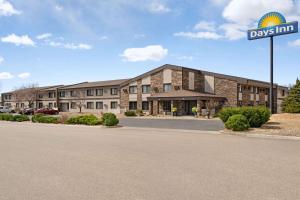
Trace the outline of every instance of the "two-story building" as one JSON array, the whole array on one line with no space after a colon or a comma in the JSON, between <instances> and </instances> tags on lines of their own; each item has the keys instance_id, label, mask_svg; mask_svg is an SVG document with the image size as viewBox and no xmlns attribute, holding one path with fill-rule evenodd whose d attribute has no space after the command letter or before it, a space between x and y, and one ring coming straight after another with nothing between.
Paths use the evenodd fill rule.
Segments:
<instances>
[{"instance_id":1,"label":"two-story building","mask_svg":"<svg viewBox=\"0 0 300 200\"><path fill-rule=\"evenodd\" d=\"M173 65L164 65L136 77L129 79L93 82L86 82L64 86L49 86L38 89L37 99L35 103L35 108L50 107L58 107L60 111L67 112L77 112L102 113L108 112L119 113L123 113L129 110L141 110L152 115L167 114L171 114L172 108L176 108L178 115L188 115L192 114L192 108L196 106L200 113L202 109L211 108L217 110L225 106L251 106L260 105L269 106L269 83L261 81L215 73ZM288 95L288 88L281 86L275 84L273 90L275 104L273 110L280 113L282 100ZM14 107L21 104L25 106L24 102L16 102L14 91L2 94L2 104Z\"/></svg>"}]
</instances>

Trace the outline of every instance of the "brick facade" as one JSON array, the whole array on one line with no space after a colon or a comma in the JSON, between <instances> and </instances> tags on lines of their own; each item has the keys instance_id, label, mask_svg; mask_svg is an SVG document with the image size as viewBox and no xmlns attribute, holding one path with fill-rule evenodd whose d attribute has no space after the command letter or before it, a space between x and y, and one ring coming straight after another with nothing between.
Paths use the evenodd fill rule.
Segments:
<instances>
[{"instance_id":1,"label":"brick facade","mask_svg":"<svg viewBox=\"0 0 300 200\"><path fill-rule=\"evenodd\" d=\"M217 78L215 76L215 94L218 95L224 96L228 99L227 100L225 103L226 106L231 106L236 107L237 105L238 94L237 91L237 82L235 81L225 79Z\"/></svg>"}]
</instances>

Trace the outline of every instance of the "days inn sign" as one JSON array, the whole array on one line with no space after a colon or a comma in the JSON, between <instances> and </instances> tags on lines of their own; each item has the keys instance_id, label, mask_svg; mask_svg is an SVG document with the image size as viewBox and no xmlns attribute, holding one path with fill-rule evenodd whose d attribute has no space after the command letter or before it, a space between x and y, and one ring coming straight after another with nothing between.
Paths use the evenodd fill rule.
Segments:
<instances>
[{"instance_id":1,"label":"days inn sign","mask_svg":"<svg viewBox=\"0 0 300 200\"><path fill-rule=\"evenodd\" d=\"M294 33L298 33L298 22L296 21L287 23L285 17L279 13L277 12L270 12L263 16L260 20L258 25L258 29L249 30L248 33L248 39L251 40L259 39L269 37Z\"/></svg>"},{"instance_id":2,"label":"days inn sign","mask_svg":"<svg viewBox=\"0 0 300 200\"><path fill-rule=\"evenodd\" d=\"M285 17L281 14L277 12L272 12L265 14L260 20L258 24L258 29L248 30L247 36L248 34L248 40L252 40L266 38L270 38L270 87L269 98L270 104L269 104L271 112L274 113L274 101L275 101L273 93L273 88L274 90L273 83L273 66L274 62L273 43L273 37L276 36L294 33L298 33L298 23L297 21L291 22L286 22L286 21Z\"/></svg>"}]
</instances>

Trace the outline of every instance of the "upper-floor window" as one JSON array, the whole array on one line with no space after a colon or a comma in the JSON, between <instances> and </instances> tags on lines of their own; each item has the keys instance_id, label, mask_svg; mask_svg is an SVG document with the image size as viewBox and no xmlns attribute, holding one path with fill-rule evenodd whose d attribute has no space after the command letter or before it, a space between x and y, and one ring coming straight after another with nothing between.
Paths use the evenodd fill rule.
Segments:
<instances>
[{"instance_id":1,"label":"upper-floor window","mask_svg":"<svg viewBox=\"0 0 300 200\"><path fill-rule=\"evenodd\" d=\"M151 86L149 85L143 85L142 88L142 93L146 94L151 92Z\"/></svg>"},{"instance_id":2,"label":"upper-floor window","mask_svg":"<svg viewBox=\"0 0 300 200\"><path fill-rule=\"evenodd\" d=\"M48 95L49 98L55 98L55 92L49 92Z\"/></svg>"},{"instance_id":3,"label":"upper-floor window","mask_svg":"<svg viewBox=\"0 0 300 200\"><path fill-rule=\"evenodd\" d=\"M87 92L87 96L94 96L94 90L90 89L88 89Z\"/></svg>"},{"instance_id":4,"label":"upper-floor window","mask_svg":"<svg viewBox=\"0 0 300 200\"><path fill-rule=\"evenodd\" d=\"M59 97L65 97L65 91L60 91L59 93Z\"/></svg>"},{"instance_id":5,"label":"upper-floor window","mask_svg":"<svg viewBox=\"0 0 300 200\"><path fill-rule=\"evenodd\" d=\"M282 96L285 96L285 90L282 90Z\"/></svg>"},{"instance_id":6,"label":"upper-floor window","mask_svg":"<svg viewBox=\"0 0 300 200\"><path fill-rule=\"evenodd\" d=\"M111 88L111 95L117 95L118 93L118 89L116 88Z\"/></svg>"},{"instance_id":7,"label":"upper-floor window","mask_svg":"<svg viewBox=\"0 0 300 200\"><path fill-rule=\"evenodd\" d=\"M238 85L238 91L241 92L242 92L243 88L242 90L242 85Z\"/></svg>"},{"instance_id":8,"label":"upper-floor window","mask_svg":"<svg viewBox=\"0 0 300 200\"><path fill-rule=\"evenodd\" d=\"M70 95L71 97L75 97L76 96L76 92L72 90L71 92L70 90Z\"/></svg>"},{"instance_id":9,"label":"upper-floor window","mask_svg":"<svg viewBox=\"0 0 300 200\"><path fill-rule=\"evenodd\" d=\"M164 86L163 90L165 91L163 92L167 92L171 91L172 87L172 85L170 84L165 84L162 86Z\"/></svg>"},{"instance_id":10,"label":"upper-floor window","mask_svg":"<svg viewBox=\"0 0 300 200\"><path fill-rule=\"evenodd\" d=\"M132 94L137 94L137 86L130 86L129 89L129 93Z\"/></svg>"},{"instance_id":11,"label":"upper-floor window","mask_svg":"<svg viewBox=\"0 0 300 200\"><path fill-rule=\"evenodd\" d=\"M5 100L11 100L11 95L5 95Z\"/></svg>"},{"instance_id":12,"label":"upper-floor window","mask_svg":"<svg viewBox=\"0 0 300 200\"><path fill-rule=\"evenodd\" d=\"M103 89L96 89L96 96L103 96Z\"/></svg>"},{"instance_id":13,"label":"upper-floor window","mask_svg":"<svg viewBox=\"0 0 300 200\"><path fill-rule=\"evenodd\" d=\"M43 98L43 94L39 94L38 96L39 98Z\"/></svg>"}]
</instances>

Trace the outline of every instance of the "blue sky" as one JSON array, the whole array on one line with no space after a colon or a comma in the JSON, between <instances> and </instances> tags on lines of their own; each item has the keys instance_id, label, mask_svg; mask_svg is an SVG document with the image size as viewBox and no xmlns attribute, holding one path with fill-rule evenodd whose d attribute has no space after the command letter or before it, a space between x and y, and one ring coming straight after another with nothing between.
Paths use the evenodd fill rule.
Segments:
<instances>
[{"instance_id":1,"label":"blue sky","mask_svg":"<svg viewBox=\"0 0 300 200\"><path fill-rule=\"evenodd\" d=\"M196 0L108 0L104 1L92 0L43 0L0 0L0 92L4 92L27 84L36 83L42 86L60 84L69 84L84 81L94 81L134 77L149 70L167 63L255 79L269 81L269 39L251 41L246 40L246 30L257 27L257 20L265 13L271 11L278 11L284 14L288 21L300 21L300 0ZM275 38L275 81L280 84L287 85L294 82L296 78L300 76L299 64L300 60L300 33Z\"/></svg>"}]
</instances>

